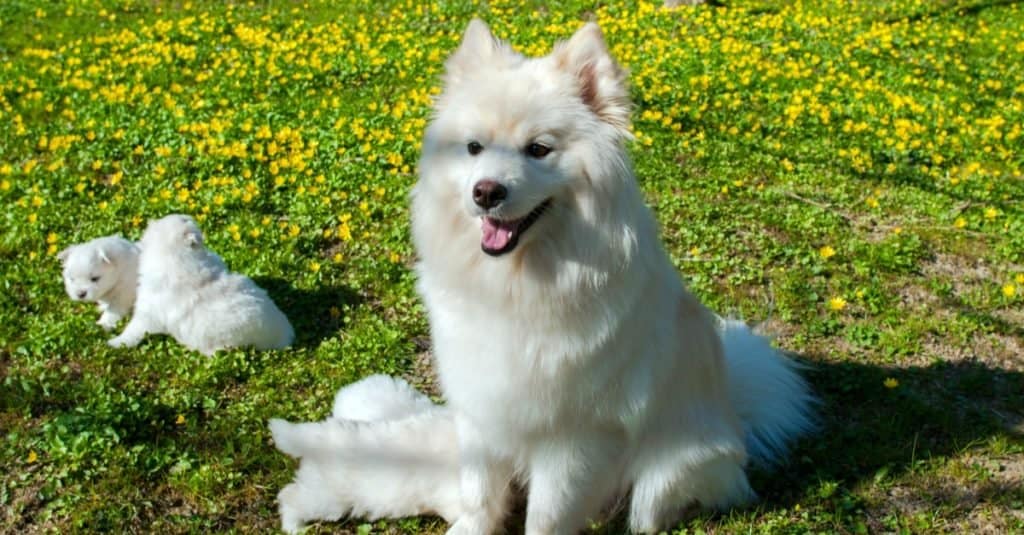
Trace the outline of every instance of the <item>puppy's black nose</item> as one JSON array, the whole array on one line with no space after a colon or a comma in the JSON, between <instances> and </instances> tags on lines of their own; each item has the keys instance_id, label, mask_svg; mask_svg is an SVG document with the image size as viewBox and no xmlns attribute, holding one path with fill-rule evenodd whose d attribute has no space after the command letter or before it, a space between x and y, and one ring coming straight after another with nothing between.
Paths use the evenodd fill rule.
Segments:
<instances>
[{"instance_id":1,"label":"puppy's black nose","mask_svg":"<svg viewBox=\"0 0 1024 535\"><path fill-rule=\"evenodd\" d=\"M507 198L508 192L506 187L494 180L486 179L477 182L473 187L472 193L474 202L479 206L485 209L494 208Z\"/></svg>"},{"instance_id":2,"label":"puppy's black nose","mask_svg":"<svg viewBox=\"0 0 1024 535\"><path fill-rule=\"evenodd\" d=\"M86 297L87 292L85 291L79 291L77 295L78 295L78 298L83 299Z\"/></svg>"}]
</instances>

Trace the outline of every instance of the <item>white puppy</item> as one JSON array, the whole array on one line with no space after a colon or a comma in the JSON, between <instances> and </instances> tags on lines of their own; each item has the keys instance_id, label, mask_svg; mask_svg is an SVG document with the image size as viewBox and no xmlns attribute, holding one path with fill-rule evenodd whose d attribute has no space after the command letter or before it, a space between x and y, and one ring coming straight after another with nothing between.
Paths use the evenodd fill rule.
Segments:
<instances>
[{"instance_id":1,"label":"white puppy","mask_svg":"<svg viewBox=\"0 0 1024 535\"><path fill-rule=\"evenodd\" d=\"M107 330L113 329L119 320L130 313L135 302L138 273L139 249L135 244L119 236L114 235L95 239L85 243L72 245L59 252L56 257L63 263L63 280L67 294L73 301L97 302L102 315L96 323Z\"/></svg>"},{"instance_id":2,"label":"white puppy","mask_svg":"<svg viewBox=\"0 0 1024 535\"><path fill-rule=\"evenodd\" d=\"M279 420L270 420L270 427L277 449L301 460L293 482L282 490L278 497L283 531L291 533L299 531L306 522L314 520L335 520L347 515L374 518L434 514L453 522L460 510L457 461L452 419L446 416L447 410L434 404L404 381L381 375L374 375L343 388L336 395L332 417L323 422L294 424ZM414 443L401 441L413 428L420 438ZM378 451L381 442L394 446Z\"/></svg>"},{"instance_id":3,"label":"white puppy","mask_svg":"<svg viewBox=\"0 0 1024 535\"><path fill-rule=\"evenodd\" d=\"M412 195L412 235L420 259L418 288L428 312L439 378L448 406L402 419L341 425L301 424L293 428L286 451L301 451L291 444L320 444L335 461L334 478L310 483L292 503L313 503L320 496L344 497L344 510L374 516L440 509L444 502L419 503L422 494L403 491L434 477L434 496L461 498L449 534L491 534L501 527L513 481L527 487L526 535L574 534L606 506L626 497L631 531L653 533L669 527L690 504L723 509L754 498L745 471L748 459L781 460L788 441L810 428L811 396L796 367L740 321L721 321L687 291L659 239L656 222L637 187L624 142L630 137L630 102L625 73L611 57L598 26L588 23L546 57L526 59L497 38L477 19L468 26L462 44L447 63L443 89L424 139L419 180ZM458 456L457 473L439 472ZM358 471L360 478L337 476Z\"/></svg>"},{"instance_id":4,"label":"white puppy","mask_svg":"<svg viewBox=\"0 0 1024 535\"><path fill-rule=\"evenodd\" d=\"M209 356L220 349L249 346L259 349L274 349L286 347L291 344L294 334L290 323L265 292L247 277L229 272L220 257L205 248L202 233L192 218L184 215L170 215L149 224L141 240L140 271L137 300L133 317L122 334L108 342L113 347L135 346L149 333L167 333L184 345Z\"/></svg>"}]
</instances>

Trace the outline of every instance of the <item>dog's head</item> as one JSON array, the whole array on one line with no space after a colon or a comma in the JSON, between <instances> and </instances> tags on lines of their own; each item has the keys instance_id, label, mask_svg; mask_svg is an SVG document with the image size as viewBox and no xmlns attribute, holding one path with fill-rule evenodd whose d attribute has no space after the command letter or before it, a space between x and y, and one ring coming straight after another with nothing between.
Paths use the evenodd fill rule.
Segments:
<instances>
[{"instance_id":1,"label":"dog's head","mask_svg":"<svg viewBox=\"0 0 1024 535\"><path fill-rule=\"evenodd\" d=\"M544 241L565 236L567 219L599 218L604 209L596 204L615 201L595 193L600 189L615 190L629 172L622 141L629 137L630 105L625 73L610 56L598 25L589 22L544 58L525 58L494 37L483 21L473 20L466 29L461 45L447 61L443 92L436 102L435 113L424 139L420 178L413 195L414 236L422 250L426 241L436 239L461 241L464 247L472 236L476 255L503 256L511 253L522 254ZM442 225L445 229L442 237L431 237Z\"/></svg>"},{"instance_id":2,"label":"dog's head","mask_svg":"<svg viewBox=\"0 0 1024 535\"><path fill-rule=\"evenodd\" d=\"M108 293L119 282L126 260L125 255L130 253L125 248L114 242L117 238L102 238L82 244L71 245L58 253L57 257L63 264L62 274L66 292L71 299L78 301L96 301Z\"/></svg>"},{"instance_id":3,"label":"dog's head","mask_svg":"<svg viewBox=\"0 0 1024 535\"><path fill-rule=\"evenodd\" d=\"M196 222L192 217L180 214L172 214L159 219L150 221L140 241L141 247L146 250L169 252L186 250L203 249L204 244L203 235Z\"/></svg>"}]
</instances>

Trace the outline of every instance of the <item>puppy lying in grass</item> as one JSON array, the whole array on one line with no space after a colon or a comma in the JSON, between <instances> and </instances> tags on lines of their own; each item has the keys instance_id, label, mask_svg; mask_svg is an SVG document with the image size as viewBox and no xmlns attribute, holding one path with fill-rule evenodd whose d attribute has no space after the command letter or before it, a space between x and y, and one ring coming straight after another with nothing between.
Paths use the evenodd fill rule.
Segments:
<instances>
[{"instance_id":1,"label":"puppy lying in grass","mask_svg":"<svg viewBox=\"0 0 1024 535\"><path fill-rule=\"evenodd\" d=\"M107 343L114 347L132 347L138 344L147 333L167 333L187 347L208 355L225 348L251 346L261 350L284 348L291 344L295 334L288 320L266 293L249 278L229 271L220 257L205 248L202 233L194 220L188 216L175 214L150 222L140 242L139 280L135 310L132 318L122 334Z\"/></svg>"},{"instance_id":2,"label":"puppy lying in grass","mask_svg":"<svg viewBox=\"0 0 1024 535\"><path fill-rule=\"evenodd\" d=\"M117 235L113 235L70 246L58 253L57 257L63 264L63 280L67 294L74 301L96 302L102 315L96 323L106 330L112 330L120 320L131 312L136 298L136 286L138 278L139 248L133 243Z\"/></svg>"}]
</instances>

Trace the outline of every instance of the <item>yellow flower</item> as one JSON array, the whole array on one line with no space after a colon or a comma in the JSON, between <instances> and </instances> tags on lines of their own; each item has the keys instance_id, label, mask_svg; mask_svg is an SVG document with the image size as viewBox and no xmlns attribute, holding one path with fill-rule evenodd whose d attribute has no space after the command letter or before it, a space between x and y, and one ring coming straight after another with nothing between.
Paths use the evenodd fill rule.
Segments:
<instances>
[{"instance_id":1,"label":"yellow flower","mask_svg":"<svg viewBox=\"0 0 1024 535\"><path fill-rule=\"evenodd\" d=\"M1015 281L1019 284L1020 284L1024 285L1024 273L1020 273L1015 276Z\"/></svg>"},{"instance_id":2,"label":"yellow flower","mask_svg":"<svg viewBox=\"0 0 1024 535\"><path fill-rule=\"evenodd\" d=\"M397 263L399 262L401 258L399 254L395 252L391 252L389 258L390 262L393 263Z\"/></svg>"},{"instance_id":3,"label":"yellow flower","mask_svg":"<svg viewBox=\"0 0 1024 535\"><path fill-rule=\"evenodd\" d=\"M56 233L51 232L47 235L46 242L48 244L54 244L58 242L58 237Z\"/></svg>"},{"instance_id":4,"label":"yellow flower","mask_svg":"<svg viewBox=\"0 0 1024 535\"><path fill-rule=\"evenodd\" d=\"M899 386L899 381L892 377L888 377L884 380L883 385L888 389L893 389Z\"/></svg>"},{"instance_id":5,"label":"yellow flower","mask_svg":"<svg viewBox=\"0 0 1024 535\"><path fill-rule=\"evenodd\" d=\"M185 415L179 414L176 419L175 422L176 425L181 425L185 424L186 420L184 416Z\"/></svg>"},{"instance_id":6,"label":"yellow flower","mask_svg":"<svg viewBox=\"0 0 1024 535\"><path fill-rule=\"evenodd\" d=\"M309 269L314 273L318 272L319 271L321 266L319 262L314 261L309 263Z\"/></svg>"},{"instance_id":7,"label":"yellow flower","mask_svg":"<svg viewBox=\"0 0 1024 535\"><path fill-rule=\"evenodd\" d=\"M994 208L990 207L984 211L984 217L987 219L995 219L999 214L998 210Z\"/></svg>"},{"instance_id":8,"label":"yellow flower","mask_svg":"<svg viewBox=\"0 0 1024 535\"><path fill-rule=\"evenodd\" d=\"M953 224L955 228L963 228L967 225L967 221L962 217L957 217Z\"/></svg>"},{"instance_id":9,"label":"yellow flower","mask_svg":"<svg viewBox=\"0 0 1024 535\"><path fill-rule=\"evenodd\" d=\"M0 190L4 190L5 191L10 189L11 185L10 181L5 179L6 180L0 181Z\"/></svg>"},{"instance_id":10,"label":"yellow flower","mask_svg":"<svg viewBox=\"0 0 1024 535\"><path fill-rule=\"evenodd\" d=\"M822 258L827 260L836 254L835 250L831 246L825 245L819 249L819 253Z\"/></svg>"},{"instance_id":11,"label":"yellow flower","mask_svg":"<svg viewBox=\"0 0 1024 535\"><path fill-rule=\"evenodd\" d=\"M846 306L847 302L844 298L840 297L833 297L828 300L828 305L829 309L835 311L839 311L843 310Z\"/></svg>"},{"instance_id":12,"label":"yellow flower","mask_svg":"<svg viewBox=\"0 0 1024 535\"><path fill-rule=\"evenodd\" d=\"M26 462L30 464L34 463L38 460L38 456L37 454L34 450L30 450L27 457Z\"/></svg>"},{"instance_id":13,"label":"yellow flower","mask_svg":"<svg viewBox=\"0 0 1024 535\"><path fill-rule=\"evenodd\" d=\"M1013 298L1016 294L1017 289L1015 285L1008 283L1002 287L1002 294L1007 298Z\"/></svg>"},{"instance_id":14,"label":"yellow flower","mask_svg":"<svg viewBox=\"0 0 1024 535\"><path fill-rule=\"evenodd\" d=\"M334 263L340 263L342 262L344 258L342 254L340 253L335 253L335 254L332 259Z\"/></svg>"}]
</instances>

